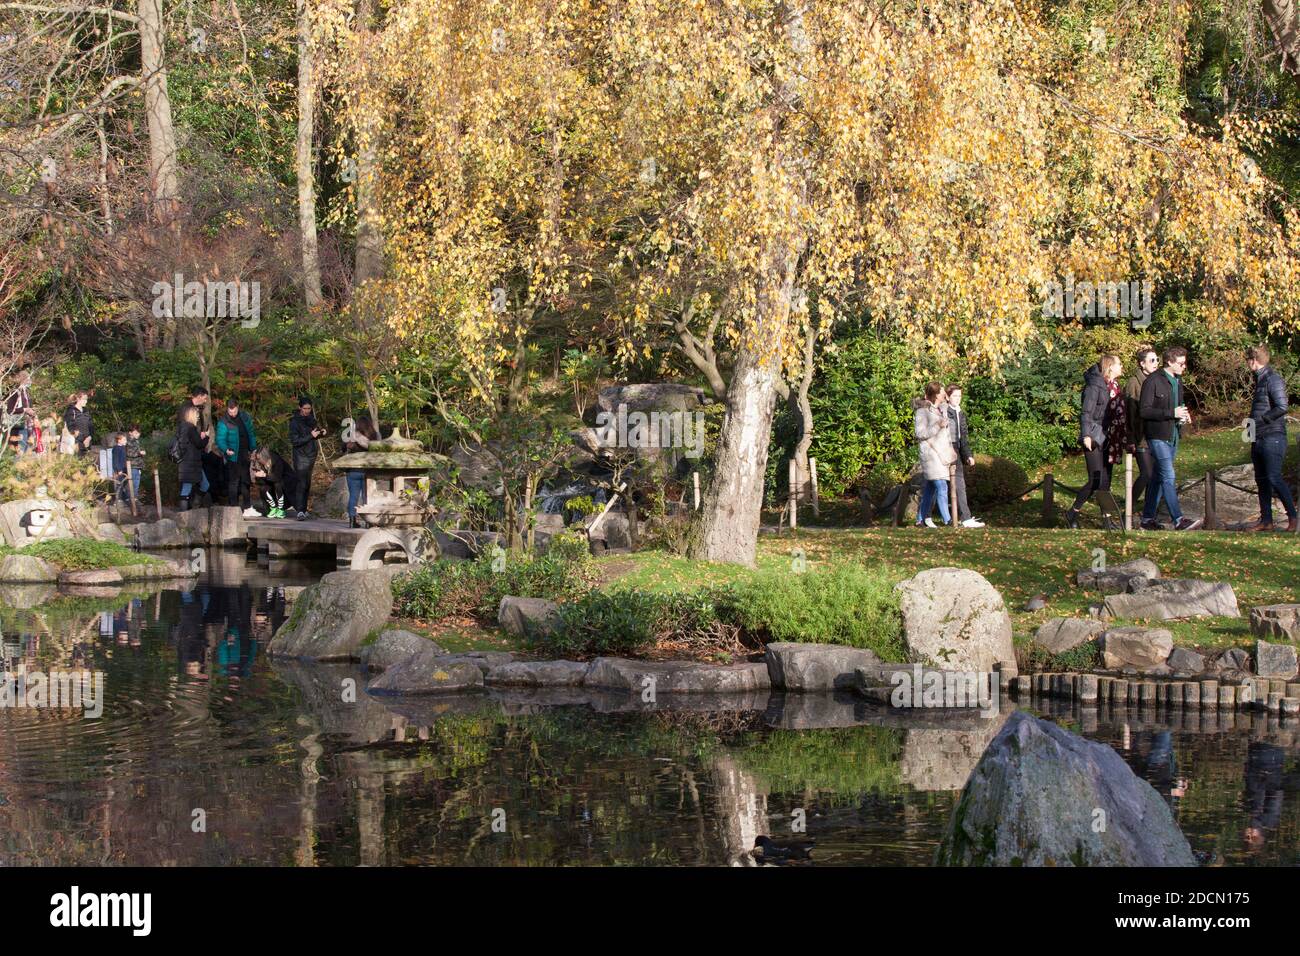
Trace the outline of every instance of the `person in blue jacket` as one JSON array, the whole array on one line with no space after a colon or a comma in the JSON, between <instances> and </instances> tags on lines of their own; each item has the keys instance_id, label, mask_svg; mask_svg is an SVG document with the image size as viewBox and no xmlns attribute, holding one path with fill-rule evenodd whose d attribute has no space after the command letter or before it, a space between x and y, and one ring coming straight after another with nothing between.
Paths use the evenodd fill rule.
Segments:
<instances>
[{"instance_id":1,"label":"person in blue jacket","mask_svg":"<svg viewBox=\"0 0 1300 956\"><path fill-rule=\"evenodd\" d=\"M1258 345L1247 349L1246 360L1254 380L1254 389L1249 419L1253 424L1252 456L1260 506L1260 518L1246 529L1254 532L1274 530L1272 499L1276 496L1283 504L1288 519L1287 532L1296 532L1298 525L1297 508L1289 484L1283 474L1283 465L1288 444L1287 419L1289 400L1285 383L1281 375L1270 366L1271 354L1266 346Z\"/></svg>"},{"instance_id":2,"label":"person in blue jacket","mask_svg":"<svg viewBox=\"0 0 1300 956\"><path fill-rule=\"evenodd\" d=\"M250 493L251 485L250 464L252 453L257 449L256 436L251 418L247 412L240 409L238 401L232 397L226 403L226 412L218 419L215 429L215 449L222 458L225 468L227 495L227 504L242 506L245 517L256 517L259 513L251 508Z\"/></svg>"}]
</instances>

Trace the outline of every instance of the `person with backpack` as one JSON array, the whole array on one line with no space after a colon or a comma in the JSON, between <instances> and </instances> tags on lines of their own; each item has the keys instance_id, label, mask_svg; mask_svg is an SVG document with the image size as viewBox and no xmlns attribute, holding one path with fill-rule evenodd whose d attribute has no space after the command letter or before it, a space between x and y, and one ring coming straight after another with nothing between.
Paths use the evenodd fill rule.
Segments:
<instances>
[{"instance_id":1,"label":"person with backpack","mask_svg":"<svg viewBox=\"0 0 1300 956\"><path fill-rule=\"evenodd\" d=\"M241 410L236 399L231 398L226 401L226 413L219 418L215 431L215 450L222 458L225 470L227 504L233 506L237 505L243 508L245 517L256 517L260 515L251 507L250 494L251 479L250 468L251 457L257 446L253 424L248 413Z\"/></svg>"},{"instance_id":2,"label":"person with backpack","mask_svg":"<svg viewBox=\"0 0 1300 956\"><path fill-rule=\"evenodd\" d=\"M286 518L286 503L291 504L296 493L297 478L289 464L282 456L265 446L261 446L251 455L251 473L253 478L257 480L260 494L267 508L266 518Z\"/></svg>"},{"instance_id":3,"label":"person with backpack","mask_svg":"<svg viewBox=\"0 0 1300 956\"><path fill-rule=\"evenodd\" d=\"M1295 532L1298 526L1297 509L1289 484L1282 473L1288 442L1286 421L1289 404L1285 381L1270 365L1271 353L1265 345L1257 345L1246 350L1246 361L1254 379L1254 390L1249 419L1253 424L1254 436L1251 452L1260 505L1260 518L1244 530L1255 532L1274 530L1272 500L1275 495L1282 501L1288 517L1287 532Z\"/></svg>"},{"instance_id":4,"label":"person with backpack","mask_svg":"<svg viewBox=\"0 0 1300 956\"><path fill-rule=\"evenodd\" d=\"M327 434L327 430L319 425L313 413L312 398L302 394L298 400L298 412L289 419L289 438L292 450L292 460L297 486L296 518L300 521L306 520L312 473L320 451L319 439Z\"/></svg>"},{"instance_id":5,"label":"person with backpack","mask_svg":"<svg viewBox=\"0 0 1300 956\"><path fill-rule=\"evenodd\" d=\"M191 506L191 496L196 487L200 495L206 495L209 490L209 483L203 468L203 455L207 445L208 434L199 428L199 409L193 406L181 411L176 437L170 453L178 465L178 478L180 485L178 511L188 511Z\"/></svg>"}]
</instances>

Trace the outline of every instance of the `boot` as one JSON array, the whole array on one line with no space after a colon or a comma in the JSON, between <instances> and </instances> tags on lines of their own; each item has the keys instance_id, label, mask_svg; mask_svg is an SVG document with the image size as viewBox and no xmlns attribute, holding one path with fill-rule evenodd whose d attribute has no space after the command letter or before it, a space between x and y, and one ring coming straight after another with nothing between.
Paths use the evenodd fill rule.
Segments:
<instances>
[{"instance_id":1,"label":"boot","mask_svg":"<svg viewBox=\"0 0 1300 956\"><path fill-rule=\"evenodd\" d=\"M1103 527L1104 531L1109 532L1120 530L1122 526L1112 515L1107 514L1103 514Z\"/></svg>"},{"instance_id":2,"label":"boot","mask_svg":"<svg viewBox=\"0 0 1300 956\"><path fill-rule=\"evenodd\" d=\"M349 523L348 525L350 529L356 529L358 526L357 516L353 515L349 515Z\"/></svg>"},{"instance_id":3,"label":"boot","mask_svg":"<svg viewBox=\"0 0 1300 956\"><path fill-rule=\"evenodd\" d=\"M190 497L181 497L178 501L178 506L177 508L178 512L187 512L190 508Z\"/></svg>"},{"instance_id":4,"label":"boot","mask_svg":"<svg viewBox=\"0 0 1300 956\"><path fill-rule=\"evenodd\" d=\"M1249 532L1265 532L1274 530L1274 524L1272 520L1266 520L1262 518L1242 529Z\"/></svg>"},{"instance_id":5,"label":"boot","mask_svg":"<svg viewBox=\"0 0 1300 956\"><path fill-rule=\"evenodd\" d=\"M1300 528L1300 516L1289 517L1287 526L1285 530L1289 533L1296 533L1299 526Z\"/></svg>"},{"instance_id":6,"label":"boot","mask_svg":"<svg viewBox=\"0 0 1300 956\"><path fill-rule=\"evenodd\" d=\"M1068 527L1076 530L1080 528L1079 520L1080 512L1070 507L1065 514L1065 520Z\"/></svg>"}]
</instances>

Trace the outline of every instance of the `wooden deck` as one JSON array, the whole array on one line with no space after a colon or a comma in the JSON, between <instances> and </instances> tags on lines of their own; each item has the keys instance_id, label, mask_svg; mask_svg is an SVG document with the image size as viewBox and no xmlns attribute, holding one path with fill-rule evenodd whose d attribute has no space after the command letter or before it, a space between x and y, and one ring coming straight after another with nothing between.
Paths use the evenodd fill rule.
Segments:
<instances>
[{"instance_id":1,"label":"wooden deck","mask_svg":"<svg viewBox=\"0 0 1300 956\"><path fill-rule=\"evenodd\" d=\"M313 518L307 520L255 518L247 520L247 535L260 551L266 551L271 559L333 553L338 564L350 564L354 547L366 530L349 528L345 519Z\"/></svg>"}]
</instances>

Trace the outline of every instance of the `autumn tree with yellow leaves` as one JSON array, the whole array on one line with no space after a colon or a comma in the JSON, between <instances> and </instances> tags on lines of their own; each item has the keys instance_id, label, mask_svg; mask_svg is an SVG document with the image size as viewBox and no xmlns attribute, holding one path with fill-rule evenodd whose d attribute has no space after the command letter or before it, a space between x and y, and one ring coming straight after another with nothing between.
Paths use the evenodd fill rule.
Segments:
<instances>
[{"instance_id":1,"label":"autumn tree with yellow leaves","mask_svg":"<svg viewBox=\"0 0 1300 956\"><path fill-rule=\"evenodd\" d=\"M503 409L516 402L530 337L541 322L561 323L578 339L597 317L618 322L622 355L633 356L666 313L705 323L727 357L726 418L692 553L704 559L753 563L775 400L840 314L868 314L881 335L898 336L941 361L994 371L1035 335L1044 282L1065 276L1195 287L1220 321L1294 328L1299 281L1295 210L1249 162L1248 149L1276 134L1266 116L1227 122L1218 137L1190 127L1126 60L1131 44L1150 41L1130 17L1073 45L1049 21L1069 5L1023 0L907 2L903 0L401 0L384 7L364 71L334 70L351 126L373 150L386 271L375 286L387 318L429 362L454 369L475 400ZM1175 45L1184 26L1175 10L1155 27Z\"/></svg>"}]
</instances>

